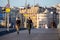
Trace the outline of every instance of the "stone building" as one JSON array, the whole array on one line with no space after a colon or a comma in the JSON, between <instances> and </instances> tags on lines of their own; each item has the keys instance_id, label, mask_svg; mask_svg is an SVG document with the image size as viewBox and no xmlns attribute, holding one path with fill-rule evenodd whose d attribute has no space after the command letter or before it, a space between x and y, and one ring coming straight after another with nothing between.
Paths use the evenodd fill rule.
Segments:
<instances>
[{"instance_id":1,"label":"stone building","mask_svg":"<svg viewBox=\"0 0 60 40\"><path fill-rule=\"evenodd\" d=\"M26 22L28 17L30 17L31 18L33 22L33 26L37 27L37 15L39 7L28 7L30 8L26 8L20 9L20 13L24 15L23 16L26 18L22 20L25 20L25 24Z\"/></svg>"},{"instance_id":2,"label":"stone building","mask_svg":"<svg viewBox=\"0 0 60 40\"><path fill-rule=\"evenodd\" d=\"M22 9L21 7L19 13L23 14L24 17L25 17L25 24L26 24L26 21L28 17L31 17L32 20L33 22L33 24L35 28L43 27L44 24L46 24L48 28L49 27L49 25L54 20L54 21L57 21L57 16L55 12L56 12L55 8L51 7L50 8L46 8L46 7L45 8L44 7L39 7L39 6L32 6L32 7L27 7L27 8L24 8ZM53 12L53 13L52 13ZM55 18L56 18L56 19ZM50 20L49 20L50 19ZM25 26L26 26L26 25Z\"/></svg>"}]
</instances>

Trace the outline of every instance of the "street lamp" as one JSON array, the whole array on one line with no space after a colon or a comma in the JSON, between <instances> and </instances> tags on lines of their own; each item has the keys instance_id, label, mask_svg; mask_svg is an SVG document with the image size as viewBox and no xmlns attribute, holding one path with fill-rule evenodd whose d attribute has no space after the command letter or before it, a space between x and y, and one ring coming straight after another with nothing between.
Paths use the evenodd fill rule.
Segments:
<instances>
[{"instance_id":1,"label":"street lamp","mask_svg":"<svg viewBox=\"0 0 60 40\"><path fill-rule=\"evenodd\" d=\"M49 12L52 14L53 14L53 12Z\"/></svg>"},{"instance_id":2,"label":"street lamp","mask_svg":"<svg viewBox=\"0 0 60 40\"><path fill-rule=\"evenodd\" d=\"M54 15L52 11L50 12L51 14L53 19L54 19Z\"/></svg>"}]
</instances>

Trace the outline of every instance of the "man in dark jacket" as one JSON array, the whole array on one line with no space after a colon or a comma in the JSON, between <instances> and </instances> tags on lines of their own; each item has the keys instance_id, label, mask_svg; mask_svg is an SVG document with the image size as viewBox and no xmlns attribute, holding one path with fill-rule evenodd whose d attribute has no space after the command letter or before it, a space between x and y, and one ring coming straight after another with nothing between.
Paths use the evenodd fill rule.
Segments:
<instances>
[{"instance_id":1,"label":"man in dark jacket","mask_svg":"<svg viewBox=\"0 0 60 40\"><path fill-rule=\"evenodd\" d=\"M16 26L17 34L19 34L19 30L21 21L20 22L19 16L16 20Z\"/></svg>"},{"instance_id":2,"label":"man in dark jacket","mask_svg":"<svg viewBox=\"0 0 60 40\"><path fill-rule=\"evenodd\" d=\"M32 21L30 17L29 18L28 20L27 18L27 27L30 35L30 33L32 25Z\"/></svg>"}]
</instances>

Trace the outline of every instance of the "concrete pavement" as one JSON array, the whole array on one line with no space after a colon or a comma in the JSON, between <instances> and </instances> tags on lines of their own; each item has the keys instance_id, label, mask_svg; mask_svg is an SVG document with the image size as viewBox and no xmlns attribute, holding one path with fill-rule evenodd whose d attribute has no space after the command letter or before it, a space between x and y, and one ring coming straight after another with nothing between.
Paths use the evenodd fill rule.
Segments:
<instances>
[{"instance_id":1,"label":"concrete pavement","mask_svg":"<svg viewBox=\"0 0 60 40\"><path fill-rule=\"evenodd\" d=\"M7 28L0 28L0 36L3 36L11 33L16 32L16 29L14 28L9 28L9 31L7 31ZM25 28L20 28L20 30L25 30Z\"/></svg>"},{"instance_id":2,"label":"concrete pavement","mask_svg":"<svg viewBox=\"0 0 60 40\"><path fill-rule=\"evenodd\" d=\"M59 40L60 36L59 38L59 32L60 34L59 30L55 29L42 29L38 28L40 29L33 29L31 30L31 34L29 36L28 31L29 30L24 30L20 31L19 35L18 36L17 32L11 33L0 37L0 40Z\"/></svg>"}]
</instances>

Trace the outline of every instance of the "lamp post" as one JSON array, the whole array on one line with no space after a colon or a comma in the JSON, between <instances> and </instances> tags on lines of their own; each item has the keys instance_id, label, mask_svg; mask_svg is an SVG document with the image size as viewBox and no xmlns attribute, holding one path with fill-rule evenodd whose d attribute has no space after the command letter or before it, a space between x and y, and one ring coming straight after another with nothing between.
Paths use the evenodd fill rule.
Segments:
<instances>
[{"instance_id":1,"label":"lamp post","mask_svg":"<svg viewBox=\"0 0 60 40\"><path fill-rule=\"evenodd\" d=\"M8 3L6 7L6 10L5 10L7 14L6 15L6 21L7 31L9 31L9 17L10 9L10 5L9 0L7 0Z\"/></svg>"},{"instance_id":2,"label":"lamp post","mask_svg":"<svg viewBox=\"0 0 60 40\"><path fill-rule=\"evenodd\" d=\"M26 28L27 24L27 22L26 24L27 20L26 18L27 10L27 0L25 0L25 6L26 10L24 15L25 17L25 21L24 24Z\"/></svg>"},{"instance_id":3,"label":"lamp post","mask_svg":"<svg viewBox=\"0 0 60 40\"><path fill-rule=\"evenodd\" d=\"M6 16L7 26L6 24L7 28L7 31L9 31L9 16L10 8L6 8L6 14L7 12Z\"/></svg>"}]
</instances>

